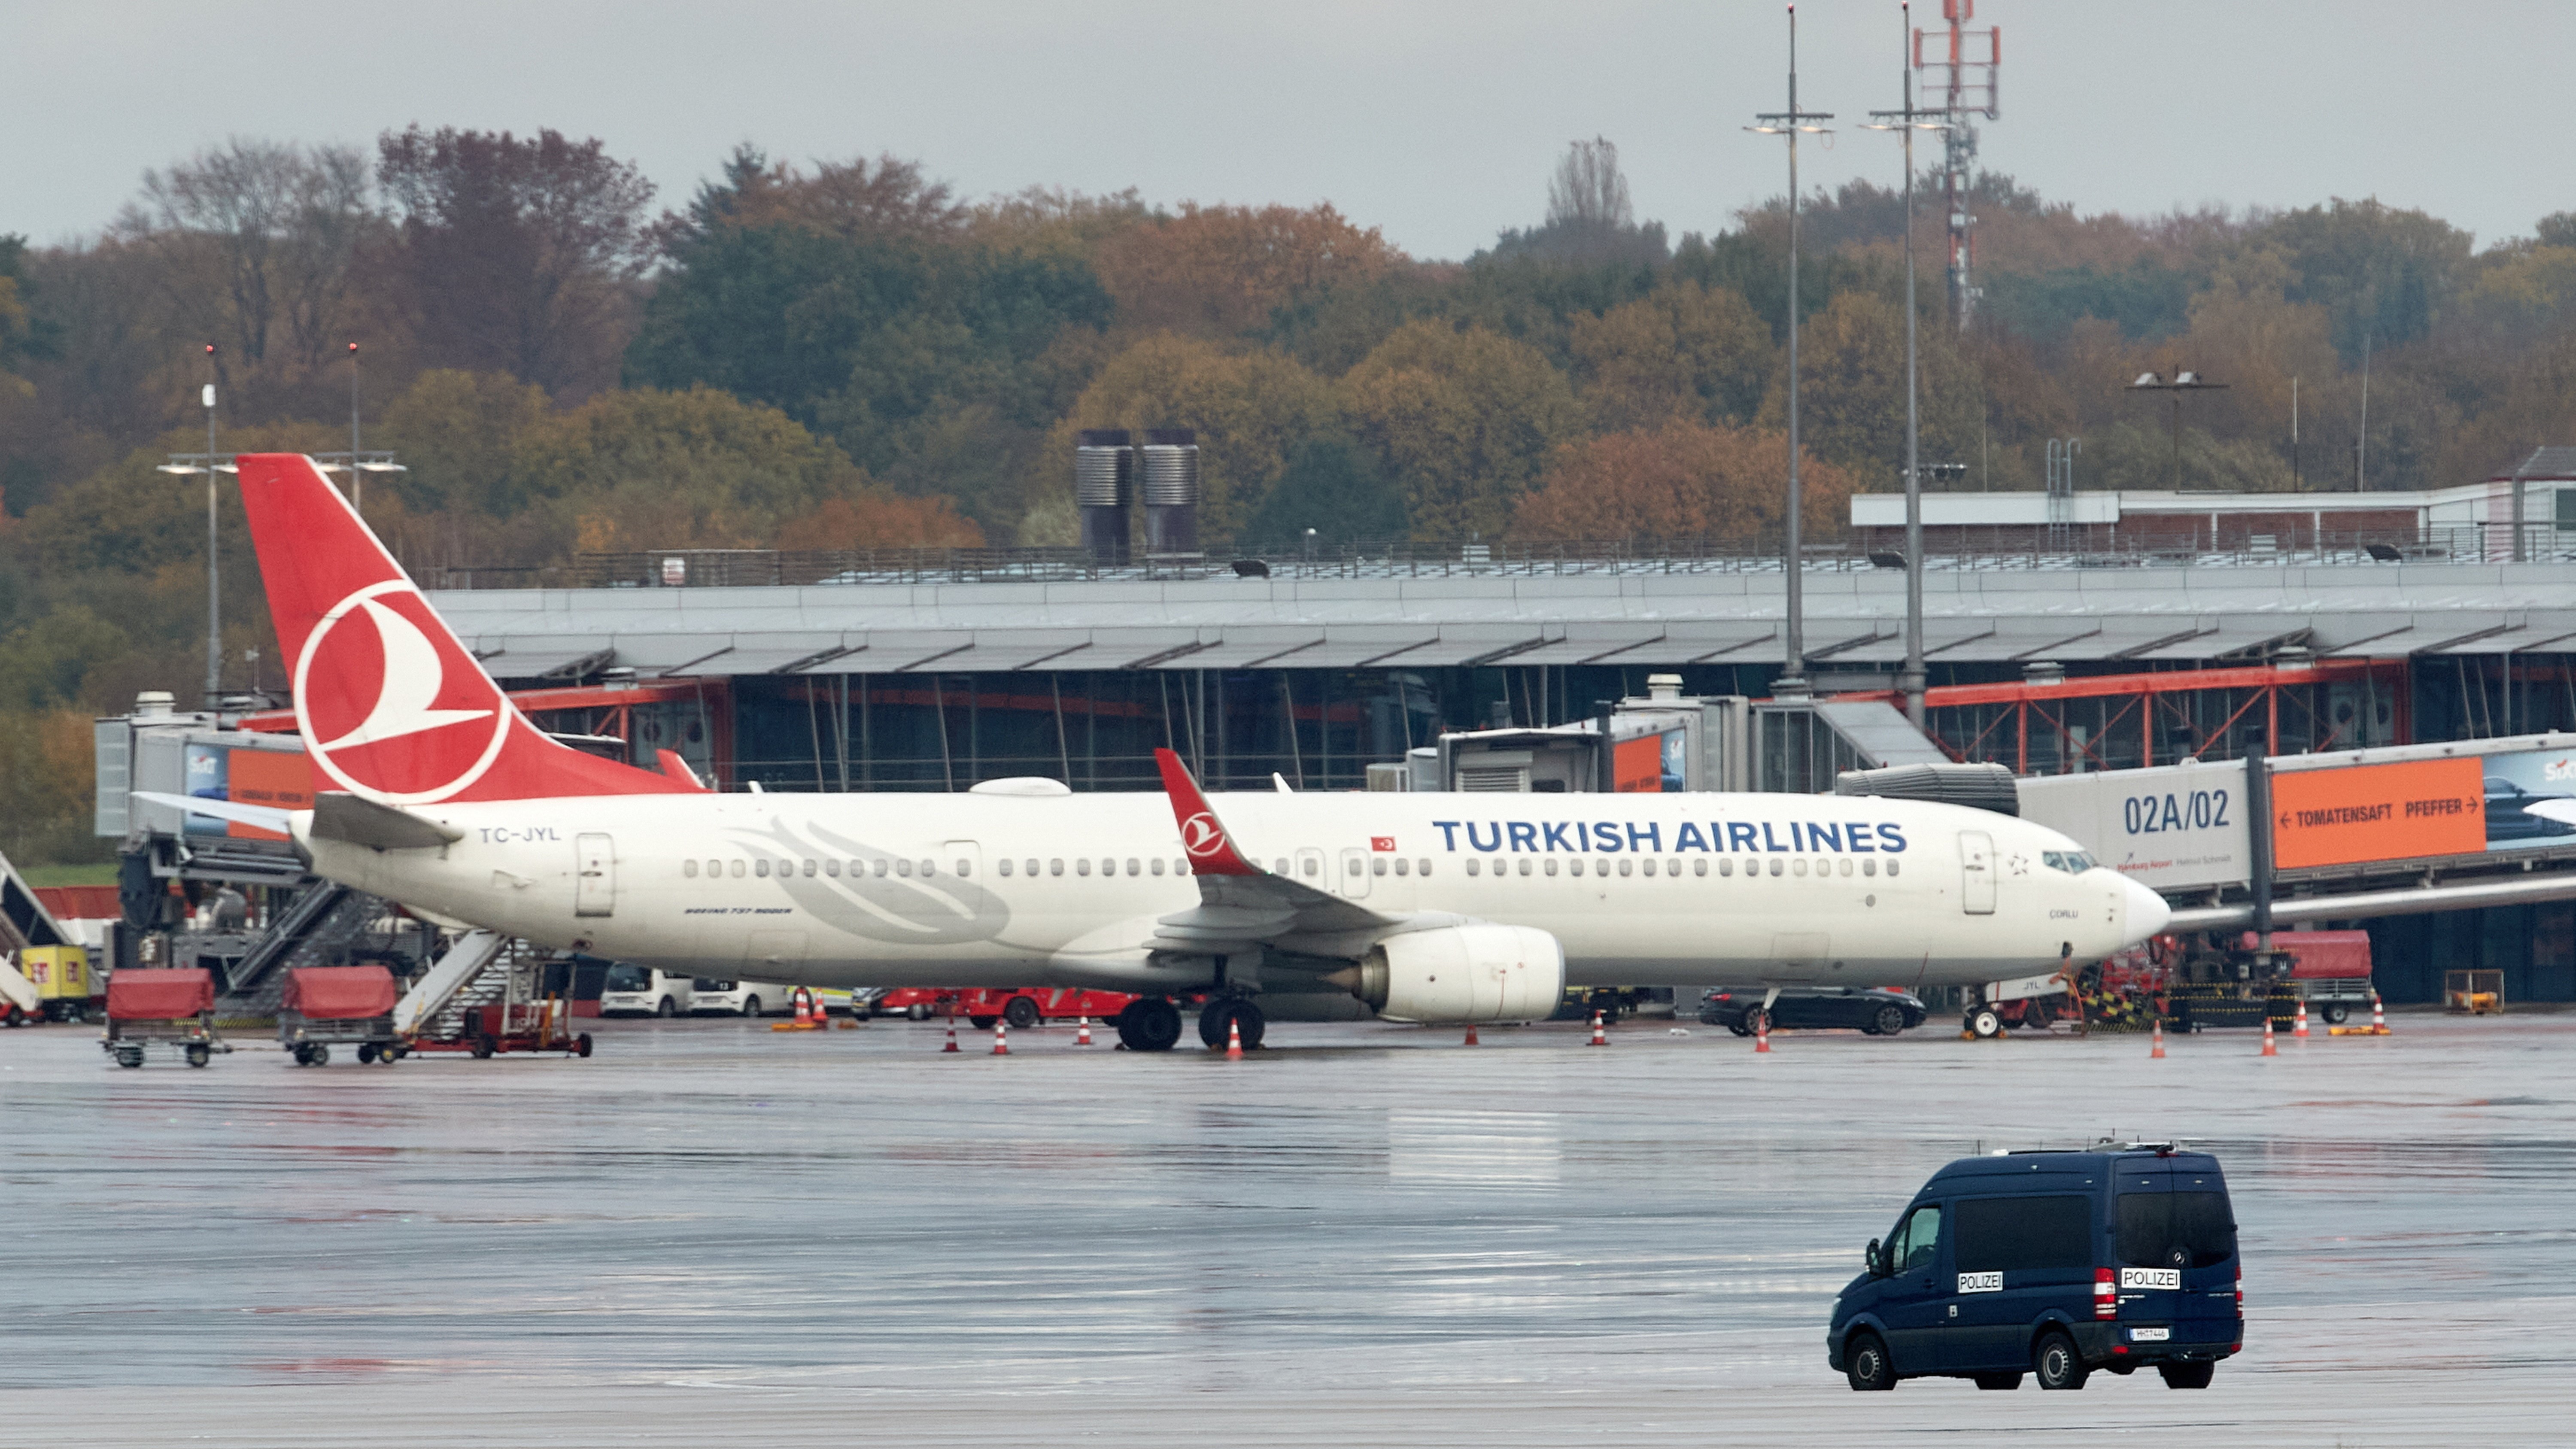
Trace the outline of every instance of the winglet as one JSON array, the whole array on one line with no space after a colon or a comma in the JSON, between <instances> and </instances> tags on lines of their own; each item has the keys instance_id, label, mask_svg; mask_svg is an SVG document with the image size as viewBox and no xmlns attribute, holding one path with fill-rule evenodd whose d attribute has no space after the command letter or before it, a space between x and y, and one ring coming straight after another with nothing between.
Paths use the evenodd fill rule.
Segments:
<instances>
[{"instance_id":1,"label":"winglet","mask_svg":"<svg viewBox=\"0 0 2576 1449\"><path fill-rule=\"evenodd\" d=\"M1265 873L1238 853L1228 833L1178 755L1168 748L1157 748L1155 754L1160 773L1176 817L1184 850L1196 875L1257 876Z\"/></svg>"}]
</instances>

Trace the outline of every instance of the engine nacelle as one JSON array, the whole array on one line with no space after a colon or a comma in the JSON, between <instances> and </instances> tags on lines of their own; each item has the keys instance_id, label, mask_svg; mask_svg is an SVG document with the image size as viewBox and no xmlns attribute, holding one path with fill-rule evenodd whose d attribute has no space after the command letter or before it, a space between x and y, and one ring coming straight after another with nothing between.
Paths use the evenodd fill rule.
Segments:
<instances>
[{"instance_id":1,"label":"engine nacelle","mask_svg":"<svg viewBox=\"0 0 2576 1449\"><path fill-rule=\"evenodd\" d=\"M1371 948L1358 967L1330 979L1347 980L1353 994L1388 1018L1435 1024L1490 1023L1543 1020L1555 1012L1564 989L1564 960L1560 943L1546 931L1510 925L1470 924L1411 932L1388 937Z\"/></svg>"}]
</instances>

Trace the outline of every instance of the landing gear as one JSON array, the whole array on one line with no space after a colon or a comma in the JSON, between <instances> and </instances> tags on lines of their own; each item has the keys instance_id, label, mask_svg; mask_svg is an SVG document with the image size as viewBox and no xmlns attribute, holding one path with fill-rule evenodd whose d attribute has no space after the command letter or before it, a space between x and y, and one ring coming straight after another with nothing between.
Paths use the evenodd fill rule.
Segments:
<instances>
[{"instance_id":1,"label":"landing gear","mask_svg":"<svg viewBox=\"0 0 2576 1449\"><path fill-rule=\"evenodd\" d=\"M1131 1051L1152 1052L1168 1051L1176 1045L1181 1036L1181 1022L1179 1010L1168 998L1146 997L1130 1003L1117 1017L1116 1023L1122 1045Z\"/></svg>"},{"instance_id":2,"label":"landing gear","mask_svg":"<svg viewBox=\"0 0 2576 1449\"><path fill-rule=\"evenodd\" d=\"M1266 1017L1255 1001L1246 996L1210 1000L1204 1005L1199 1017L1199 1032L1205 1045L1213 1051L1227 1047L1230 1022L1239 1033L1242 1047L1249 1052L1260 1046L1266 1025Z\"/></svg>"}]
</instances>

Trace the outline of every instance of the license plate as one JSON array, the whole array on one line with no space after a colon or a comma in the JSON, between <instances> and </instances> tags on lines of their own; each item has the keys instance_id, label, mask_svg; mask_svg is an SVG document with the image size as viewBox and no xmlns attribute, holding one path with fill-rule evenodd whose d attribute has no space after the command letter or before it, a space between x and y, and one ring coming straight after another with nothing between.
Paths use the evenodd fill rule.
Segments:
<instances>
[{"instance_id":1,"label":"license plate","mask_svg":"<svg viewBox=\"0 0 2576 1449\"><path fill-rule=\"evenodd\" d=\"M2122 1268L2119 1285L2122 1290L2178 1290L2181 1286L2179 1269L2154 1269Z\"/></svg>"},{"instance_id":2,"label":"license plate","mask_svg":"<svg viewBox=\"0 0 2576 1449\"><path fill-rule=\"evenodd\" d=\"M2163 1342L2170 1340L2170 1329L2159 1327L2140 1327L2131 1330L2131 1337L2133 1342Z\"/></svg>"}]
</instances>

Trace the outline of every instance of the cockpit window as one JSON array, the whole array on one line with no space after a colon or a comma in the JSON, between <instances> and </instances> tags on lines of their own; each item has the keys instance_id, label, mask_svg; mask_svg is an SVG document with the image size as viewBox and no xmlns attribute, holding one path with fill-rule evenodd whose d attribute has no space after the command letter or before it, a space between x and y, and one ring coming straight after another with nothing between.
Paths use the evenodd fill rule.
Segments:
<instances>
[{"instance_id":1,"label":"cockpit window","mask_svg":"<svg viewBox=\"0 0 2576 1449\"><path fill-rule=\"evenodd\" d=\"M2081 874L2096 867L2098 863L2089 853L2080 851L2043 851L2042 860L2046 866L2072 874Z\"/></svg>"}]
</instances>

